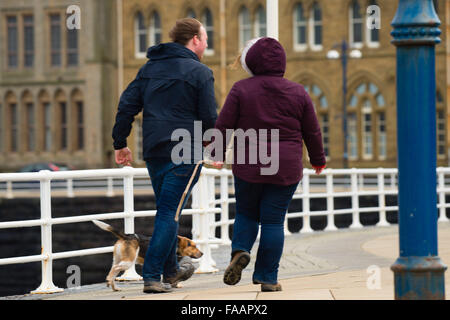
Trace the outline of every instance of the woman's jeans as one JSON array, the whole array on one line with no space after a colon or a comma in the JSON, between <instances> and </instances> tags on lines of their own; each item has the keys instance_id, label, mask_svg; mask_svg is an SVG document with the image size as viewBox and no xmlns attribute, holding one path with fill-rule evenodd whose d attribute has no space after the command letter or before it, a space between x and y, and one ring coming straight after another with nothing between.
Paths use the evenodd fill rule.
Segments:
<instances>
[{"instance_id":1,"label":"woman's jeans","mask_svg":"<svg viewBox=\"0 0 450 320\"><path fill-rule=\"evenodd\" d=\"M155 219L154 229L147 252L146 253L143 268L143 277L144 281L161 281L161 273L165 277L173 277L179 268L176 256L178 222L174 220L176 212L179 202L195 168L195 164L183 164L177 165L172 163L170 159L155 158L147 161L147 167L155 194L157 211ZM181 210L183 209L193 187L198 180L202 166L200 165L184 201Z\"/></svg>"},{"instance_id":2,"label":"woman's jeans","mask_svg":"<svg viewBox=\"0 0 450 320\"><path fill-rule=\"evenodd\" d=\"M272 184L250 183L236 177L234 177L235 185L236 209L236 214L233 231L232 244L232 253L242 250L250 253L258 234L259 224L261 224L261 230L259 246L253 276L253 281L270 284L277 284L278 269L283 249L284 241L284 220L289 204L298 185L298 183L292 185L286 186Z\"/></svg>"}]
</instances>

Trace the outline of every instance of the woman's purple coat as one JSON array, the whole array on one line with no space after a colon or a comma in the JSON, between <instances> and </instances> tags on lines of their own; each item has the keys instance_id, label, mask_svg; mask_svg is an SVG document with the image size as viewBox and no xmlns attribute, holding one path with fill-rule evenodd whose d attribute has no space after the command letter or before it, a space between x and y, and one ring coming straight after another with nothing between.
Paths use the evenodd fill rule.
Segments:
<instances>
[{"instance_id":1,"label":"woman's purple coat","mask_svg":"<svg viewBox=\"0 0 450 320\"><path fill-rule=\"evenodd\" d=\"M326 162L321 132L312 101L302 85L283 78L286 66L286 57L284 49L279 42L274 39L265 37L259 40L250 48L245 58L247 66L255 76L236 82L233 86L219 115L215 127L221 131L222 137L226 137L226 129L240 129L244 130L255 129L257 133L262 129L267 129L267 151L272 160L275 155L270 154L271 148L270 129L279 129L279 167L276 173L271 175L262 175L260 168L269 168L271 164L262 164L259 157L256 164L249 164L249 139L246 138L245 149L245 164L237 164L237 157L236 136L234 143L234 161L232 167L233 174L243 180L254 183L267 183L283 185L289 185L299 182L303 176L302 155L302 145L304 140L310 159L310 163L314 166L324 166ZM258 147L263 142L258 136Z\"/></svg>"}]
</instances>

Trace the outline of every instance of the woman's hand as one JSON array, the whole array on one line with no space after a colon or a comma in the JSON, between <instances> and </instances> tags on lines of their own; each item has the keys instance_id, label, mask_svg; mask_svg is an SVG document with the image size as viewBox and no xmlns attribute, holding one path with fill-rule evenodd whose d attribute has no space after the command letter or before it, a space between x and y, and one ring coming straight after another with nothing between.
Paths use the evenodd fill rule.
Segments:
<instances>
[{"instance_id":1,"label":"woman's hand","mask_svg":"<svg viewBox=\"0 0 450 320\"><path fill-rule=\"evenodd\" d=\"M316 174L319 175L323 170L324 168L325 170L326 165L322 166L313 166L315 165L311 166L314 168Z\"/></svg>"}]
</instances>

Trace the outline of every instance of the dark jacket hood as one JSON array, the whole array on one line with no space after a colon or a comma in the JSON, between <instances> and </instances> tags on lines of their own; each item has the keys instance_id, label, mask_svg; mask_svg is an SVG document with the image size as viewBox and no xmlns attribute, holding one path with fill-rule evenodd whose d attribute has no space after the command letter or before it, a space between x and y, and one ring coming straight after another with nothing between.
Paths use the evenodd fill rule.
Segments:
<instances>
[{"instance_id":1,"label":"dark jacket hood","mask_svg":"<svg viewBox=\"0 0 450 320\"><path fill-rule=\"evenodd\" d=\"M182 45L178 43L172 42L167 43L162 43L148 48L147 53L147 58L154 61L157 60L161 60L175 58L190 58L199 61L198 56L194 52Z\"/></svg>"},{"instance_id":2,"label":"dark jacket hood","mask_svg":"<svg viewBox=\"0 0 450 320\"><path fill-rule=\"evenodd\" d=\"M255 39L249 43L250 47L245 48L243 52L245 64L247 68L251 71L252 75L267 75L283 77L286 69L286 54L281 44L276 39L267 37L264 37L257 40ZM244 63L243 65L245 70Z\"/></svg>"}]
</instances>

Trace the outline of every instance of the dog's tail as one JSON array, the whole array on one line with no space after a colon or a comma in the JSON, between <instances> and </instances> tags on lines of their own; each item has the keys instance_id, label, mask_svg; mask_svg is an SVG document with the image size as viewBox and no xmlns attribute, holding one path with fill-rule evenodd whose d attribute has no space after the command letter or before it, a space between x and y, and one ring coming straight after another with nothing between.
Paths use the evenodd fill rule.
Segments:
<instances>
[{"instance_id":1,"label":"dog's tail","mask_svg":"<svg viewBox=\"0 0 450 320\"><path fill-rule=\"evenodd\" d=\"M93 223L103 230L113 233L115 236L121 239L128 239L128 237L122 232L116 229L110 225L98 220L92 220Z\"/></svg>"}]
</instances>

